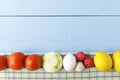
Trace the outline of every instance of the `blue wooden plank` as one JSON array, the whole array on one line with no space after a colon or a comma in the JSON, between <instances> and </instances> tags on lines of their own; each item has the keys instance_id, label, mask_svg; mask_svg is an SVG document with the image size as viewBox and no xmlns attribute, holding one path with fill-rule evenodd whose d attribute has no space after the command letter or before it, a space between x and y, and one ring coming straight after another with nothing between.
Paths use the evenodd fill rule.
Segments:
<instances>
[{"instance_id":1,"label":"blue wooden plank","mask_svg":"<svg viewBox=\"0 0 120 80\"><path fill-rule=\"evenodd\" d=\"M120 18L118 17L86 17L87 18L83 17L79 18L0 18L0 51L7 52L15 51L34 52L38 52L57 51L80 51L78 50L87 51L113 51L117 49L120 49L120 36L119 38L120 32Z\"/></svg>"},{"instance_id":2,"label":"blue wooden plank","mask_svg":"<svg viewBox=\"0 0 120 80\"><path fill-rule=\"evenodd\" d=\"M17 1L11 0L1 0L0 3L0 15L120 15L120 4L119 6L120 0L46 0L48 1L44 0L16 0Z\"/></svg>"}]
</instances>

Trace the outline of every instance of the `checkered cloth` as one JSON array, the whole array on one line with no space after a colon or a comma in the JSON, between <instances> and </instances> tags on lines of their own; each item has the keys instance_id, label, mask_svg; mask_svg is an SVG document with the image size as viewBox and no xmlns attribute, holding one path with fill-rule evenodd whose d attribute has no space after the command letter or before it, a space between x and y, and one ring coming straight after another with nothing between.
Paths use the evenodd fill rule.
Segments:
<instances>
[{"instance_id":1,"label":"checkered cloth","mask_svg":"<svg viewBox=\"0 0 120 80\"><path fill-rule=\"evenodd\" d=\"M76 72L74 71L68 72L62 69L61 71L54 73L46 72L42 69L44 68L39 69L35 71L29 71L25 69L24 69L17 71L12 70L8 68L8 69L5 70L0 72L0 80L120 80L120 74L116 72L112 69L108 72L101 72L99 71L95 68L90 68L83 70L85 71L80 72ZM95 54L93 53L89 53L87 54L92 56ZM0 53L0 54L4 55L8 55L8 53L6 54ZM60 53L63 54L65 53ZM39 54L41 54L40 52Z\"/></svg>"}]
</instances>

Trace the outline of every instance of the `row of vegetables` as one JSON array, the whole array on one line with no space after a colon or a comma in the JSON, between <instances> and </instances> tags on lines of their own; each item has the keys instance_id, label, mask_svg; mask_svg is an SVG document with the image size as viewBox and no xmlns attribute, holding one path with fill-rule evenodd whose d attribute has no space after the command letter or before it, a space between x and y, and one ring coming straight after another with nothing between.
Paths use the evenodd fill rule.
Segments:
<instances>
[{"instance_id":1,"label":"row of vegetables","mask_svg":"<svg viewBox=\"0 0 120 80\"><path fill-rule=\"evenodd\" d=\"M45 71L50 72L57 72L63 68L65 69L63 70L70 71L74 71L72 70L78 71L82 71L87 68L96 67L99 71L103 71L104 72L109 71L112 67L118 72L120 72L120 50L118 50L114 52L112 56L110 55L106 52L96 52L95 56L92 57L88 56L83 52L78 52L74 54L67 54L63 56L62 57L59 53L55 52L51 52L47 53L42 56L41 56L37 54L24 55L24 53L20 52L16 52L9 54L11 55L6 56L0 55L0 71L1 71L7 68L10 68L14 70L20 70L25 67L26 69L30 71L34 71L38 69L43 67Z\"/></svg>"}]
</instances>

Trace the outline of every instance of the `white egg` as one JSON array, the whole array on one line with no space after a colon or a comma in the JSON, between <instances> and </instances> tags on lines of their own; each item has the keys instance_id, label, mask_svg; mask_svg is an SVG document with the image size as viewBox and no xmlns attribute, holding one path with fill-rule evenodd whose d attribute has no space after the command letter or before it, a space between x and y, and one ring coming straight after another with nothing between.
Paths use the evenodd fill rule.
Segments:
<instances>
[{"instance_id":1,"label":"white egg","mask_svg":"<svg viewBox=\"0 0 120 80\"><path fill-rule=\"evenodd\" d=\"M75 56L71 54L67 54L67 56L66 54L63 60L63 66L66 71L72 71L74 68L76 64L76 60Z\"/></svg>"}]
</instances>

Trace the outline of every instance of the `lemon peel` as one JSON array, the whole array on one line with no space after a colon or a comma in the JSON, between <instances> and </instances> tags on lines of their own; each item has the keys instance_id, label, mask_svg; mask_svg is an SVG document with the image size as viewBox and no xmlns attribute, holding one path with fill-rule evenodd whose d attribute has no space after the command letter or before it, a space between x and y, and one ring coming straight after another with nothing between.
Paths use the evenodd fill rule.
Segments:
<instances>
[{"instance_id":1,"label":"lemon peel","mask_svg":"<svg viewBox=\"0 0 120 80\"><path fill-rule=\"evenodd\" d=\"M97 69L104 72L109 71L112 67L113 64L111 56L109 55L105 52L96 52L96 56L94 58L94 63Z\"/></svg>"},{"instance_id":2,"label":"lemon peel","mask_svg":"<svg viewBox=\"0 0 120 80\"><path fill-rule=\"evenodd\" d=\"M118 51L114 52L113 57L112 55L113 60L115 72L116 71L120 73L120 50L116 50Z\"/></svg>"}]
</instances>

